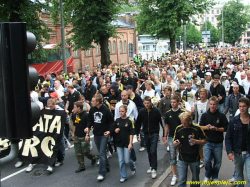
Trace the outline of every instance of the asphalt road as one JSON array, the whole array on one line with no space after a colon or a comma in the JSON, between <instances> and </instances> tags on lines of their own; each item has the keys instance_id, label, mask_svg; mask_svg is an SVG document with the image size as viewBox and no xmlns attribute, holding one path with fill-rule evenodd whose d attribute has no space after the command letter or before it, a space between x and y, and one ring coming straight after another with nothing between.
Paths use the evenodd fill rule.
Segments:
<instances>
[{"instance_id":1,"label":"asphalt road","mask_svg":"<svg viewBox=\"0 0 250 187\"><path fill-rule=\"evenodd\" d=\"M26 173L24 169L29 165L26 161L25 165L18 169L14 167L16 160L13 162L1 168L1 187L76 187L80 186L87 187L120 187L118 186L129 187L133 186L142 187L150 187L155 183L157 179L151 179L149 174L145 173L149 167L149 164L146 149L143 153L138 151L140 147L139 142L135 142L134 147L136 151L137 159L136 164L137 170L135 176L131 176L129 168L127 166L128 180L124 183L119 183L120 177L118 159L117 153L113 153L113 157L109 159L110 165L110 172L106 174L105 181L99 182L96 180L98 172L98 165L91 166L91 161L85 158L85 162L86 170L80 173L76 174L75 171L78 167L78 164L74 152L74 148L67 150L64 162L64 165L55 168L53 174L48 174L46 170L48 168L44 165L36 165L32 172ZM169 166L169 156L164 145L161 140L158 144L158 171L157 169L158 178L164 173ZM97 155L97 151L94 144L92 152ZM14 176L11 176L14 172L15 173L19 171L22 171ZM6 179L10 175L11 177Z\"/></svg>"}]
</instances>

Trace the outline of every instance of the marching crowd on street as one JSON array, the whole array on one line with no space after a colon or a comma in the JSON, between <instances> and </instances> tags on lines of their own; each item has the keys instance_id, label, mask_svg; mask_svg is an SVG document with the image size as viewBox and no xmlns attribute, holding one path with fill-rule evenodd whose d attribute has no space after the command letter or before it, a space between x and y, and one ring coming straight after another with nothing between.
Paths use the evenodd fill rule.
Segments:
<instances>
[{"instance_id":1,"label":"marching crowd on street","mask_svg":"<svg viewBox=\"0 0 250 187\"><path fill-rule=\"evenodd\" d=\"M92 71L82 71L66 73L62 70L55 75L47 75L30 94L32 100L38 103L41 109L46 108L50 109L61 108L68 114L61 145L56 164L47 167L49 172L53 172L55 166L63 165L65 150L71 147L70 141L74 142L75 155L80 167L74 172L78 173L86 170L84 157L90 159L92 165L99 164L99 169L96 180L103 181L110 170L109 158L116 152L118 156L118 161L121 177L119 182L124 183L128 178L126 168L127 164L133 177L136 173L136 159L136 151L133 147L133 140L135 136L140 144L139 152L147 151L149 168L146 172L154 179L157 178L157 146L159 141L163 141L170 156L170 165L173 176L170 185L186 186L188 167L192 170L192 181L200 181L200 169L205 166L205 178L201 180L219 182L220 178L219 174L222 162L223 144L225 146L228 157L235 165L230 182L244 181L243 169L245 165L247 176L246 181L250 182L250 138L249 109L250 103L249 99L250 91L250 48L213 48L206 50L189 51L185 53L179 52L172 54L166 53L156 59L141 59L140 54L127 64L112 64L102 67L94 67ZM31 172L36 162L31 162L25 172ZM92 146L96 146L99 155L94 155L91 151ZM15 167L21 167L24 162L20 157ZM91 131L94 135L93 142L89 140ZM190 186L200 186L200 184L194 184Z\"/></svg>"}]
</instances>

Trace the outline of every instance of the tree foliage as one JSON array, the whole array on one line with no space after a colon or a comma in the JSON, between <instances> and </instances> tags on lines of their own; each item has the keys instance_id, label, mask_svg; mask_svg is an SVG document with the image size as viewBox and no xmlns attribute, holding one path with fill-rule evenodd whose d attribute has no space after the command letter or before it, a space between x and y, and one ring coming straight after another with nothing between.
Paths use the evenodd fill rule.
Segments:
<instances>
[{"instance_id":1,"label":"tree foliage","mask_svg":"<svg viewBox=\"0 0 250 187\"><path fill-rule=\"evenodd\" d=\"M209 20L207 20L202 26L201 31L206 31L206 23L207 25L207 31L210 31L210 39L211 43L215 43L219 42L218 30L215 28Z\"/></svg>"},{"instance_id":2,"label":"tree foliage","mask_svg":"<svg viewBox=\"0 0 250 187\"><path fill-rule=\"evenodd\" d=\"M202 39L201 32L195 27L196 26L190 23L188 23L186 27L187 28L186 33L186 42L190 44L197 44L197 43L201 42Z\"/></svg>"},{"instance_id":3,"label":"tree foliage","mask_svg":"<svg viewBox=\"0 0 250 187\"><path fill-rule=\"evenodd\" d=\"M67 33L70 37L66 40L75 50L79 49L86 50L92 47L91 43L94 42L100 44L101 50L101 61L102 65L106 65L110 63L110 57L108 47L108 41L109 37L116 35L116 28L110 23L116 19L116 15L121 8L121 3L125 1L115 0L64 0L64 15L66 24L70 24L74 27Z\"/></svg>"},{"instance_id":4,"label":"tree foliage","mask_svg":"<svg viewBox=\"0 0 250 187\"><path fill-rule=\"evenodd\" d=\"M244 4L238 1L232 0L228 2L223 6L224 31L224 40L226 43L230 43L233 45L239 40L242 35L247 29L247 23L250 22L249 11L249 6L244 6ZM222 33L222 14L220 14L217 19L219 20L218 26L220 27L219 32L220 33Z\"/></svg>"},{"instance_id":5,"label":"tree foliage","mask_svg":"<svg viewBox=\"0 0 250 187\"><path fill-rule=\"evenodd\" d=\"M162 38L169 38L170 42L171 52L174 53L175 51L175 40L176 34L181 26L181 25L185 24L189 22L191 16L200 13L202 13L209 8L213 3L209 0L167 0L169 1L163 0L141 0L137 2L141 11L136 19L138 26L137 26L139 33L151 34L151 36L159 39Z\"/></svg>"},{"instance_id":6,"label":"tree foliage","mask_svg":"<svg viewBox=\"0 0 250 187\"><path fill-rule=\"evenodd\" d=\"M26 26L27 30L35 34L37 40L38 50L36 50L32 53L32 57L36 60L34 61L45 62L47 59L48 53L44 50L42 46L42 42L47 42L45 41L49 40L50 36L49 32L51 31L47 25L41 20L39 15L43 9L45 11L49 9L48 3L37 0L21 0L17 1L5 0L0 0L0 22L26 22Z\"/></svg>"}]
</instances>

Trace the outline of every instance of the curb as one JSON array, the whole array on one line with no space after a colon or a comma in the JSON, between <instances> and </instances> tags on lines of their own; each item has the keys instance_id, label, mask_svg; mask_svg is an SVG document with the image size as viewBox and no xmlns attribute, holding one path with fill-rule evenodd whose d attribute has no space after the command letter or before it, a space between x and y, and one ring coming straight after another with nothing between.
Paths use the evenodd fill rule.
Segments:
<instances>
[{"instance_id":1,"label":"curb","mask_svg":"<svg viewBox=\"0 0 250 187\"><path fill-rule=\"evenodd\" d=\"M159 187L161 184L168 176L171 172L171 165L160 177L151 187Z\"/></svg>"}]
</instances>

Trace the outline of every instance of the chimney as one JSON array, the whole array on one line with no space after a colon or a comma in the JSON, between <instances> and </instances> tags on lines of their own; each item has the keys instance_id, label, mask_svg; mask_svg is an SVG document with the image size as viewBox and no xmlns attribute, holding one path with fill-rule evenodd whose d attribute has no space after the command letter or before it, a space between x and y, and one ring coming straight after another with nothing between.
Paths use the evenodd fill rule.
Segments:
<instances>
[{"instance_id":1,"label":"chimney","mask_svg":"<svg viewBox=\"0 0 250 187\"><path fill-rule=\"evenodd\" d=\"M125 18L125 19L127 23L132 24L132 17L130 13L126 13Z\"/></svg>"}]
</instances>

